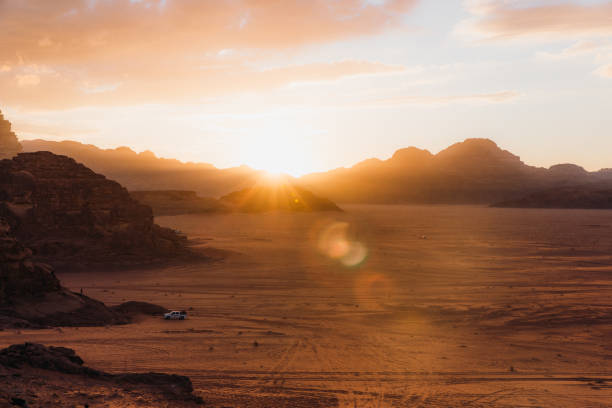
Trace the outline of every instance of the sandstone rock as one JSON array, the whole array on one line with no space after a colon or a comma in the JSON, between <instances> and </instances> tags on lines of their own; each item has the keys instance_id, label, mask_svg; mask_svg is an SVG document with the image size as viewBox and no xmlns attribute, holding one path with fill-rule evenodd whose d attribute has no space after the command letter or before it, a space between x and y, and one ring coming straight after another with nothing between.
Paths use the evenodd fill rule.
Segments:
<instances>
[{"instance_id":1,"label":"sandstone rock","mask_svg":"<svg viewBox=\"0 0 612 408\"><path fill-rule=\"evenodd\" d=\"M32 256L32 251L21 243L11 234L11 230L5 219L0 218L0 328L36 328L50 326L97 326L115 324L124 324L130 322L130 316L121 310L117 310L106 307L103 303L87 297L70 292L61 286L51 266L33 261Z\"/></svg>"},{"instance_id":2,"label":"sandstone rock","mask_svg":"<svg viewBox=\"0 0 612 408\"><path fill-rule=\"evenodd\" d=\"M83 360L71 349L63 347L56 347L27 342L22 344L16 344L0 350L0 366L14 375L5 376L0 387L0 396L10 381L16 381L19 386L24 378L35 377L37 381L30 383L25 398L40 392L43 400L36 398L42 406L51 406L44 403L46 393L48 384L52 382L53 397L53 406L58 406L56 398L64 397L61 406L75 406L75 398L79 396L74 391L73 380L77 380L82 387L86 385L96 390L104 389L113 394L117 403L122 406L122 400L130 401L129 396L135 394L141 396L137 399L145 401L142 397L155 395L154 401L149 401L155 406L196 406L202 403L201 398L194 396L192 383L189 377L159 373L133 373L111 374L85 366ZM131 395L125 396L123 390ZM125 406L133 406L130 402Z\"/></svg>"},{"instance_id":3,"label":"sandstone rock","mask_svg":"<svg viewBox=\"0 0 612 408\"><path fill-rule=\"evenodd\" d=\"M59 291L60 287L59 282L53 273L53 270L47 265L31 262L32 251L24 246L12 236L10 234L10 228L6 220L0 218L0 305L5 304L14 299L35 296L39 296L49 292Z\"/></svg>"},{"instance_id":4,"label":"sandstone rock","mask_svg":"<svg viewBox=\"0 0 612 408\"><path fill-rule=\"evenodd\" d=\"M37 259L65 267L76 264L87 265L123 261L133 263L148 262L161 257L170 257L188 253L185 247L186 238L178 235L171 230L154 225L152 209L135 201L121 185L98 174L68 157L56 155L49 152L21 153L11 160L0 160L0 215L7 219L16 236L34 250Z\"/></svg>"},{"instance_id":5,"label":"sandstone rock","mask_svg":"<svg viewBox=\"0 0 612 408\"><path fill-rule=\"evenodd\" d=\"M11 126L10 122L4 119L2 112L0 112L0 159L11 158L22 151L22 147L17 138L14 132L12 132Z\"/></svg>"}]
</instances>

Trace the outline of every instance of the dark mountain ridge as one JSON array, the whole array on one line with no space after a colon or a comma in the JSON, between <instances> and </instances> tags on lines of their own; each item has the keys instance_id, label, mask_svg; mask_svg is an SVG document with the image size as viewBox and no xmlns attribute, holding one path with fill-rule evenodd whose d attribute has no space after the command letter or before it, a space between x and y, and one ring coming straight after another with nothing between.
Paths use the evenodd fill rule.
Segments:
<instances>
[{"instance_id":1,"label":"dark mountain ridge","mask_svg":"<svg viewBox=\"0 0 612 408\"><path fill-rule=\"evenodd\" d=\"M173 159L159 158L153 153L149 151L138 153L126 147L121 147L114 149L101 149L95 146L72 141L57 142L42 140L23 140L22 145L25 152L49 151L59 155L68 156L83 164L97 173L103 174L107 177L118 182L131 191L148 191L175 190L194 191L199 195L205 197L219 197L236 190L248 187L261 177L262 172L251 169L247 166L225 169L219 169L210 164L185 162Z\"/></svg>"},{"instance_id":2,"label":"dark mountain ridge","mask_svg":"<svg viewBox=\"0 0 612 408\"><path fill-rule=\"evenodd\" d=\"M398 150L389 160L367 160L349 168L342 168L323 173L310 174L300 178L300 182L317 193L341 203L398 203L488 204L499 201L515 199L529 193L562 186L583 185L612 185L612 172L604 170L597 172L588 172L579 166L568 164L557 165L547 169L527 165L517 156L498 147L493 141L486 139L468 139L463 142L457 143L435 155L425 150L410 148Z\"/></svg>"}]
</instances>

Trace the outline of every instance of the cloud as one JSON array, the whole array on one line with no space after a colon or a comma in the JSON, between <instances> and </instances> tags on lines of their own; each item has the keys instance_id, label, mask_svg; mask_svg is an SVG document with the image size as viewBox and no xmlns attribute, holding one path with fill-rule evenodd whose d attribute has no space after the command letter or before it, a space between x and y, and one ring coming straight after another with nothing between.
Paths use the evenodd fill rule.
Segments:
<instances>
[{"instance_id":1,"label":"cloud","mask_svg":"<svg viewBox=\"0 0 612 408\"><path fill-rule=\"evenodd\" d=\"M38 75L32 74L25 74L23 75L16 75L17 86L20 87L24 87L35 86L39 84L40 82L40 78Z\"/></svg>"},{"instance_id":2,"label":"cloud","mask_svg":"<svg viewBox=\"0 0 612 408\"><path fill-rule=\"evenodd\" d=\"M258 69L245 64L235 64L229 67L223 65L219 66L205 67L185 65L160 64L138 74L137 78L121 75L121 70L102 72L98 75L90 75L94 68L84 78L79 75L71 76L67 73L60 74L56 71L31 68L18 76L21 80L17 83L0 75L0 88L4 90L0 98L10 99L24 106L41 109L63 109L81 106L93 106L132 105L156 102L172 103L197 102L224 95L252 93L277 89L293 84L313 82L333 81L363 75L383 75L404 72L405 67L374 62L354 60L337 61L339 62L292 65L263 69ZM38 85L36 94L23 87L27 85ZM118 83L115 78L123 78Z\"/></svg>"},{"instance_id":3,"label":"cloud","mask_svg":"<svg viewBox=\"0 0 612 408\"><path fill-rule=\"evenodd\" d=\"M538 52L536 56L548 59L564 59L571 58L583 55L591 54L612 49L612 44L601 41L585 40L587 41L579 41L557 53L551 52Z\"/></svg>"},{"instance_id":4,"label":"cloud","mask_svg":"<svg viewBox=\"0 0 612 408\"><path fill-rule=\"evenodd\" d=\"M604 78L612 78L612 64L608 64L600 67L595 71L596 74Z\"/></svg>"},{"instance_id":5,"label":"cloud","mask_svg":"<svg viewBox=\"0 0 612 408\"><path fill-rule=\"evenodd\" d=\"M362 104L375 107L380 106L413 105L438 105L456 103L474 102L497 103L506 102L517 98L520 94L514 91L499 91L501 92L451 95L434 96L414 95L402 96L391 98L377 99L363 102Z\"/></svg>"},{"instance_id":6,"label":"cloud","mask_svg":"<svg viewBox=\"0 0 612 408\"><path fill-rule=\"evenodd\" d=\"M580 35L587 36L612 34L612 3L608 2L596 4L576 4L557 1L537 2L522 0L473 0L466 3L468 10L474 15L471 19L464 21L458 31L497 40L538 36L546 38L569 37Z\"/></svg>"},{"instance_id":7,"label":"cloud","mask_svg":"<svg viewBox=\"0 0 612 408\"><path fill-rule=\"evenodd\" d=\"M362 0L187 0L149 1L112 0L102 1L80 0L55 0L51 2L35 0L3 0L0 4L0 60L13 59L17 53L27 60L34 60L38 63L71 62L102 60L118 56L135 59L144 57L162 59L188 54L195 57L209 51L238 48L250 48L276 50L305 45L342 40L358 36L375 34L402 24L402 15L410 9L415 0L391 0L373 3Z\"/></svg>"},{"instance_id":8,"label":"cloud","mask_svg":"<svg viewBox=\"0 0 612 408\"><path fill-rule=\"evenodd\" d=\"M15 85L0 74L0 102L29 106L61 106L152 101L166 102L252 89L265 85L278 86L293 82L326 80L396 69L372 62L343 61L333 64L295 66L262 71L268 60L306 46L341 41L363 36L375 35L403 25L403 16L411 10L416 0L162 0L57 0L51 1L29 0L0 0L0 66L11 67L19 79ZM20 88L36 83L38 95L26 95ZM48 67L51 72L27 72L27 67Z\"/></svg>"}]
</instances>

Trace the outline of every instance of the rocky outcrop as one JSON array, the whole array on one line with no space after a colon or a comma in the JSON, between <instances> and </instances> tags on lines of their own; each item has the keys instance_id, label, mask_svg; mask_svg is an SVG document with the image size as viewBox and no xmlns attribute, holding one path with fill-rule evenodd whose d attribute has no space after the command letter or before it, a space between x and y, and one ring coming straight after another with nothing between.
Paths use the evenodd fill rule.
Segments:
<instances>
[{"instance_id":1,"label":"rocky outcrop","mask_svg":"<svg viewBox=\"0 0 612 408\"><path fill-rule=\"evenodd\" d=\"M60 287L59 282L55 276L52 268L48 265L31 262L32 251L24 246L16 239L10 235L10 228L6 220L0 218L0 305L6 304L13 299L20 298L26 298L36 296L41 296L47 293L59 291Z\"/></svg>"},{"instance_id":2,"label":"rocky outcrop","mask_svg":"<svg viewBox=\"0 0 612 408\"><path fill-rule=\"evenodd\" d=\"M2 112L0 112L0 159L11 158L22 151L22 147L17 138L15 133L11 130L11 123L4 118Z\"/></svg>"},{"instance_id":3,"label":"rocky outcrop","mask_svg":"<svg viewBox=\"0 0 612 408\"><path fill-rule=\"evenodd\" d=\"M221 198L221 201L236 211L249 212L286 211L302 212L325 211L342 211L336 204L329 200L318 196L307 190L290 182L281 183L275 182L270 183L261 183L249 188L229 194Z\"/></svg>"},{"instance_id":4,"label":"rocky outcrop","mask_svg":"<svg viewBox=\"0 0 612 408\"><path fill-rule=\"evenodd\" d=\"M82 295L73 293L62 287L50 265L34 262L32 258L32 251L19 242L11 233L10 228L5 219L0 218L0 328L22 328L27 327L34 328L52 326L97 326L128 323L130 316L122 310L108 308L103 303Z\"/></svg>"},{"instance_id":5,"label":"rocky outcrop","mask_svg":"<svg viewBox=\"0 0 612 408\"><path fill-rule=\"evenodd\" d=\"M68 157L47 152L21 153L13 159L0 161L0 214L10 223L16 237L34 250L36 259L67 267L114 263L145 263L160 258L177 256L188 252L185 247L186 239L171 230L154 225L152 209L132 199L127 190L117 183L107 179Z\"/></svg>"},{"instance_id":6,"label":"rocky outcrop","mask_svg":"<svg viewBox=\"0 0 612 408\"><path fill-rule=\"evenodd\" d=\"M111 374L85 366L83 360L71 349L63 347L55 347L32 343L25 343L10 346L0 351L0 369L3 379L0 383L0 404L4 403L23 406L34 403L38 406L98 406L100 393L113 401L113 406L197 406L203 403L202 399L194 395L191 380L185 376L156 373L133 373ZM79 392L74 392L74 383L79 383Z\"/></svg>"}]
</instances>

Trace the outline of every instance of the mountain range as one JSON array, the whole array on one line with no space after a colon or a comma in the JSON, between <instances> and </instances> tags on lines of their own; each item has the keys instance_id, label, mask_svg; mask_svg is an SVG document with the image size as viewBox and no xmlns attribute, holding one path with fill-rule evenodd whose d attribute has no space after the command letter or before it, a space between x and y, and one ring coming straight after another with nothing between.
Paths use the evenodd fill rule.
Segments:
<instances>
[{"instance_id":1,"label":"mountain range","mask_svg":"<svg viewBox=\"0 0 612 408\"><path fill-rule=\"evenodd\" d=\"M538 191L577 186L594 186L605 188L612 185L612 169L589 172L575 164L560 164L547 168L530 166L510 152L502 149L489 139L469 139L455 144L436 154L413 147L398 150L387 160L367 159L351 167L306 175L292 181L316 194L338 203L400 204L405 203L440 204L487 204L516 199ZM125 147L107 150L71 141L57 142L41 140L21 141L25 152L45 150L69 156L98 172L119 182L130 190L191 190L204 197L220 197L235 191L251 187L262 177L263 173L245 166L227 169L217 169L212 164L198 163L184 163L177 160L159 158L150 152L137 153Z\"/></svg>"},{"instance_id":2,"label":"mountain range","mask_svg":"<svg viewBox=\"0 0 612 408\"><path fill-rule=\"evenodd\" d=\"M114 149L102 149L92 145L71 141L57 141L37 140L21 140L24 152L49 151L56 154L71 157L94 171L118 182L131 191L187 190L196 192L199 196L210 197L219 197L229 193L249 187L255 183L261 176L263 172L254 170L246 166L224 169L218 169L211 164L203 163L187 163L172 159L160 158L150 151L138 153L126 147L121 147Z\"/></svg>"},{"instance_id":3,"label":"mountain range","mask_svg":"<svg viewBox=\"0 0 612 408\"><path fill-rule=\"evenodd\" d=\"M309 174L299 180L314 192L341 203L368 203L389 204L412 203L435 204L484 204L513 199L538 191L566 186L587 185L612 185L612 170L589 172L579 166L571 164L556 165L547 169L527 165L517 156L500 148L490 139L468 139L451 146L435 155L428 151L412 147L399 150L388 160L369 159L349 168L342 168L323 173Z\"/></svg>"}]
</instances>

